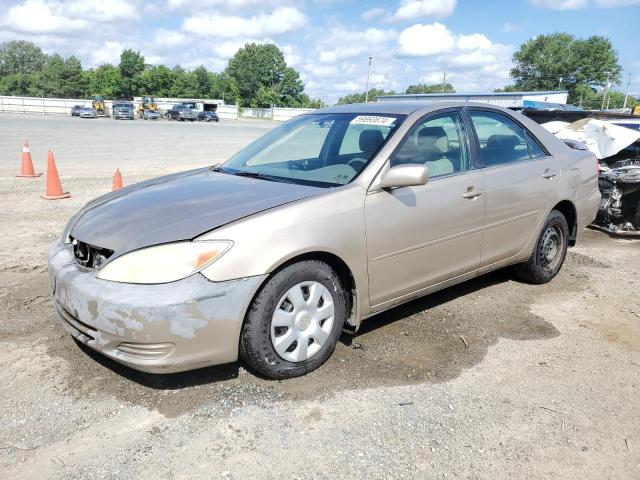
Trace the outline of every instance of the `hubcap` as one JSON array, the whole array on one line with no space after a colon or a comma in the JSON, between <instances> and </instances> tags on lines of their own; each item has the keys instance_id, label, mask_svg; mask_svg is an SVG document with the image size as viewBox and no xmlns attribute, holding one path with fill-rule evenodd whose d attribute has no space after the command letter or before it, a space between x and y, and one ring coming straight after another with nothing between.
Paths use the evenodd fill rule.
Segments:
<instances>
[{"instance_id":1,"label":"hubcap","mask_svg":"<svg viewBox=\"0 0 640 480\"><path fill-rule=\"evenodd\" d=\"M563 243L563 235L561 230L557 226L553 225L546 229L543 235L541 243L541 258L543 265L549 269L554 269L560 261Z\"/></svg>"},{"instance_id":2,"label":"hubcap","mask_svg":"<svg viewBox=\"0 0 640 480\"><path fill-rule=\"evenodd\" d=\"M300 283L290 288L280 299L273 314L271 324L271 341L278 355L285 360L292 362L299 362L309 359L319 352L330 336L334 321L334 302L329 290L320 283L311 281Z\"/></svg>"}]
</instances>

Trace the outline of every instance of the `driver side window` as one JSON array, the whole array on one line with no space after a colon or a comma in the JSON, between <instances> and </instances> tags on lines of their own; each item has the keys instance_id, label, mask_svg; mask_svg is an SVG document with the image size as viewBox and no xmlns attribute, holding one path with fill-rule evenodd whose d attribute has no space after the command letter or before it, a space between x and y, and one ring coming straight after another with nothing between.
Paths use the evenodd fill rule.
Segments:
<instances>
[{"instance_id":1,"label":"driver side window","mask_svg":"<svg viewBox=\"0 0 640 480\"><path fill-rule=\"evenodd\" d=\"M465 171L469 169L469 156L466 139L460 116L456 111L427 119L421 124L407 137L391 159L391 166L402 165L414 163L425 164L429 167L429 177L433 178Z\"/></svg>"},{"instance_id":2,"label":"driver side window","mask_svg":"<svg viewBox=\"0 0 640 480\"><path fill-rule=\"evenodd\" d=\"M407 138L391 159L391 167L404 164L427 164L429 168L431 178L458 173L469 169L469 157L466 139L460 115L456 111L435 117L431 117L418 126Z\"/></svg>"}]
</instances>

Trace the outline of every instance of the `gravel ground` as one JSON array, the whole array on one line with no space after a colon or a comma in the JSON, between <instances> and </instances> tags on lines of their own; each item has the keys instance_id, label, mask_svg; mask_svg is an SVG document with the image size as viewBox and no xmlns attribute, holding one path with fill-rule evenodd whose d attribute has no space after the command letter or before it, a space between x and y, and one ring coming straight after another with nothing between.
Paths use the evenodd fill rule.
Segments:
<instances>
[{"instance_id":1,"label":"gravel ground","mask_svg":"<svg viewBox=\"0 0 640 480\"><path fill-rule=\"evenodd\" d=\"M398 308L368 320L354 339L345 338L325 367L305 377L281 382L261 380L237 364L166 376L155 376L131 371L77 345L58 324L50 301L45 248L60 232L67 219L88 200L109 190L114 169L121 168L125 184L165 173L215 163L273 127L272 123L245 121L200 124L0 115L0 219L3 233L0 254L0 467L1 478L104 478L367 479L390 478L561 478L604 479L640 478L640 241L617 239L597 231L585 230L558 278L544 287L518 283L508 271L499 271ZM23 139L29 139L37 171L44 170L47 149L53 150L64 187L73 197L52 203L39 199L45 179L17 179Z\"/></svg>"}]
</instances>

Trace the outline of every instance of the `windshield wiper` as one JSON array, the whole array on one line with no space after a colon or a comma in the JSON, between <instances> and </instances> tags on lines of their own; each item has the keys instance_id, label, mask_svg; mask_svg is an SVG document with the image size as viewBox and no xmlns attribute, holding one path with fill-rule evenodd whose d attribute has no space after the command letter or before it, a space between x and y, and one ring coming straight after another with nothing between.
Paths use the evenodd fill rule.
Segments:
<instances>
[{"instance_id":1,"label":"windshield wiper","mask_svg":"<svg viewBox=\"0 0 640 480\"><path fill-rule=\"evenodd\" d=\"M278 182L283 181L287 180L282 180L278 177L274 177L256 172L242 171L238 171L231 174L236 176L245 177L258 179Z\"/></svg>"}]
</instances>

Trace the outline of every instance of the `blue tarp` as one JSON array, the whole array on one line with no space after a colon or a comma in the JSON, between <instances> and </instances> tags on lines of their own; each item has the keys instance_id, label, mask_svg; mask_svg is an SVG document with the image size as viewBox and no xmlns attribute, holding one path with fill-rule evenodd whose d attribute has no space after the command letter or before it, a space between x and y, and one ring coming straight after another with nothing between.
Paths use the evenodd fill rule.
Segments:
<instances>
[{"instance_id":1,"label":"blue tarp","mask_svg":"<svg viewBox=\"0 0 640 480\"><path fill-rule=\"evenodd\" d=\"M584 110L573 105L555 103L534 101L530 100L523 100L523 108L531 110L559 111L582 111Z\"/></svg>"}]
</instances>

